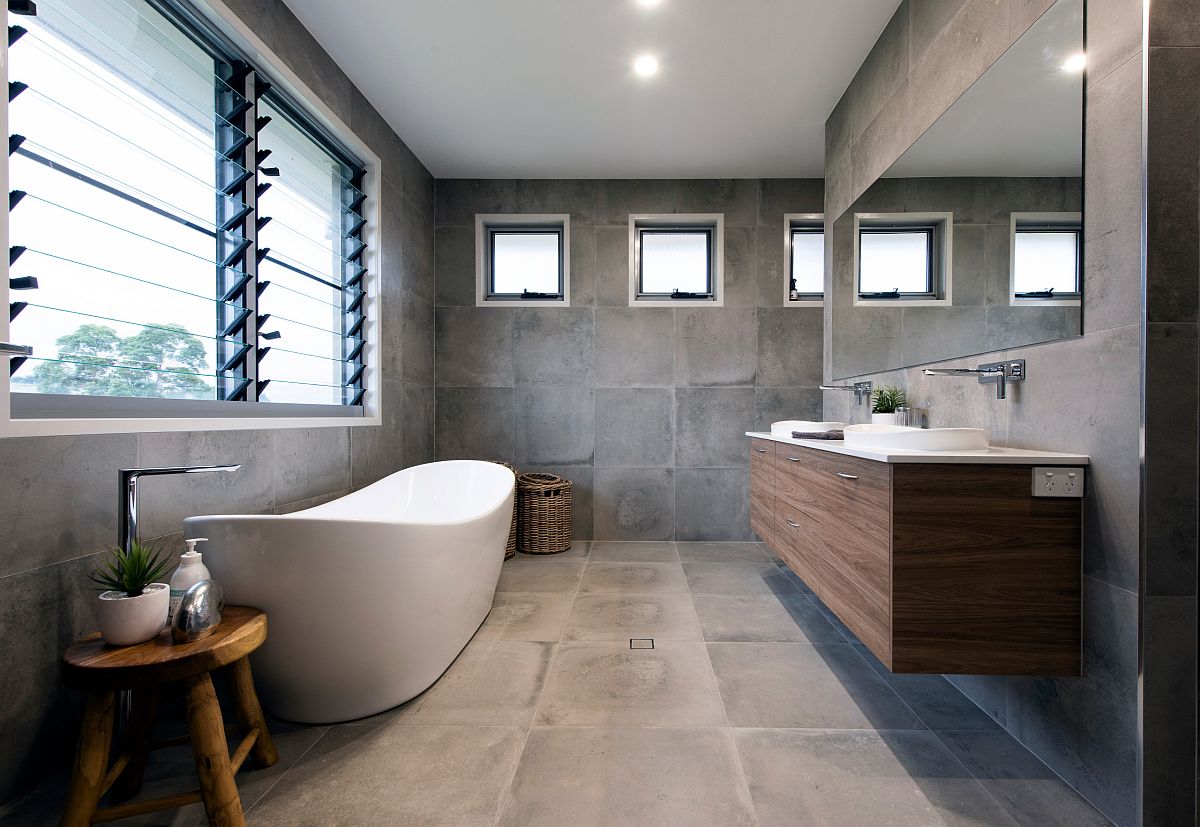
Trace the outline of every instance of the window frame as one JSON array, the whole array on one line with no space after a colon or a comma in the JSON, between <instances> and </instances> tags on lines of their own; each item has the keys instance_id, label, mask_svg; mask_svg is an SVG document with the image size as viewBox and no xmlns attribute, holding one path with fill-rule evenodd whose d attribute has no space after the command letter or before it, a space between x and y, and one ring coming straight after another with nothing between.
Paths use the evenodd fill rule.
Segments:
<instances>
[{"instance_id":1,"label":"window frame","mask_svg":"<svg viewBox=\"0 0 1200 827\"><path fill-rule=\"evenodd\" d=\"M382 161L319 96L242 21L220 0L192 3L182 0L180 5L154 2L150 5L206 40L215 35L231 56L243 60L305 114L305 119L362 161L363 176L361 190L366 196L359 212L366 222L361 229L361 240L367 245L359 262L366 269L361 281L363 290L362 357L366 366L361 375L363 395L359 405L341 405L32 394L11 392L8 371L0 371L0 438L29 436L151 432L379 426L383 421L382 376L379 344L382 340L378 263L382 260L383 242L378 226L380 212ZM8 315L0 319L0 341L11 341ZM0 123L9 131L8 99L0 101ZM12 300L6 268L0 289L6 301ZM7 218L0 229L0 241L9 244L9 226ZM2 185L9 187L8 164L0 172ZM0 44L6 68L8 43Z\"/></svg>"},{"instance_id":2,"label":"window frame","mask_svg":"<svg viewBox=\"0 0 1200 827\"><path fill-rule=\"evenodd\" d=\"M827 239L823 213L789 213L784 215L784 267L785 275L783 289L784 307L820 307L824 305L824 290L820 293L801 293L801 298L795 300L791 296L791 285L793 277L793 237L798 227L813 232L820 232L823 237L823 242L827 243Z\"/></svg>"},{"instance_id":3,"label":"window frame","mask_svg":"<svg viewBox=\"0 0 1200 827\"><path fill-rule=\"evenodd\" d=\"M953 212L929 212L925 213L858 213L854 214L853 239L853 305L877 307L900 306L939 306L952 304L952 288ZM927 275L930 290L922 292L901 292L894 298L887 298L874 294L863 294L860 289L862 272L861 240L865 230L869 234L900 233L918 230L928 232L928 256Z\"/></svg>"},{"instance_id":4,"label":"window frame","mask_svg":"<svg viewBox=\"0 0 1200 827\"><path fill-rule=\"evenodd\" d=\"M1009 305L1015 307L1076 307L1082 305L1084 241L1081 212L1062 212L1014 212L1010 214L1009 253L1009 283L1008 287ZM1043 231L1047 229L1074 233L1076 241L1076 292L1056 294L1054 298L1043 298L1032 296L1018 296L1016 292L1016 249L1017 235L1021 230L1022 223L1027 231Z\"/></svg>"},{"instance_id":5,"label":"window frame","mask_svg":"<svg viewBox=\"0 0 1200 827\"><path fill-rule=\"evenodd\" d=\"M518 214L475 214L476 307L510 307L515 306L570 307L570 214ZM492 292L494 272L493 252L495 234L524 233L537 233L556 232L559 237L559 294L550 296L526 296L518 294L500 294Z\"/></svg>"},{"instance_id":6,"label":"window frame","mask_svg":"<svg viewBox=\"0 0 1200 827\"><path fill-rule=\"evenodd\" d=\"M722 307L724 300L724 213L694 214L628 214L629 289L629 307ZM704 297L672 298L666 293L642 293L641 288L642 265L641 258L641 238L643 231L656 232L705 232L708 236L708 271L709 293Z\"/></svg>"}]
</instances>

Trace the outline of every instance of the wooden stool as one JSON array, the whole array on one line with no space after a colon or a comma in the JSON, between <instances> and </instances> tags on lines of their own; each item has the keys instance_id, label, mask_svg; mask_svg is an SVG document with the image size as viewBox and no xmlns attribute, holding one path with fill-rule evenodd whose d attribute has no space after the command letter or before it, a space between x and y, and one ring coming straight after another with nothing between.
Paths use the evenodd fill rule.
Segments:
<instances>
[{"instance_id":1,"label":"wooden stool","mask_svg":"<svg viewBox=\"0 0 1200 827\"><path fill-rule=\"evenodd\" d=\"M211 825L244 825L244 816L234 776L248 755L261 767L272 766L278 758L254 689L248 656L267 639L267 615L253 608L226 607L220 624L211 636L189 643L173 643L169 629L147 643L121 648L107 646L97 633L73 643L63 657L62 682L88 694L66 805L60 824L68 827L118 819L203 801ZM115 800L127 800L139 790L149 749L190 740L184 737L152 746L149 742L153 721L165 687L181 681L186 693L188 730L201 789L97 809L101 797L112 787ZM235 714L244 738L230 756L219 707L209 672L229 665ZM109 765L116 692L131 690L133 703L121 754Z\"/></svg>"}]
</instances>

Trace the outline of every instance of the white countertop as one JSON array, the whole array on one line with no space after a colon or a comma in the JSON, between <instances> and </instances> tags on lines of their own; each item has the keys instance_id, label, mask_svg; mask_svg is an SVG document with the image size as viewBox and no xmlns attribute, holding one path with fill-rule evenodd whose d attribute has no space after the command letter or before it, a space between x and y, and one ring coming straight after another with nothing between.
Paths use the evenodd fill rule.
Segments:
<instances>
[{"instance_id":1,"label":"white countertop","mask_svg":"<svg viewBox=\"0 0 1200 827\"><path fill-rule=\"evenodd\" d=\"M1060 465L1087 466L1091 459L1085 455L1003 447L992 447L977 451L925 451L894 449L884 450L847 447L842 440L795 439L762 432L747 432L745 436L814 449L830 453L889 463L971 464Z\"/></svg>"}]
</instances>

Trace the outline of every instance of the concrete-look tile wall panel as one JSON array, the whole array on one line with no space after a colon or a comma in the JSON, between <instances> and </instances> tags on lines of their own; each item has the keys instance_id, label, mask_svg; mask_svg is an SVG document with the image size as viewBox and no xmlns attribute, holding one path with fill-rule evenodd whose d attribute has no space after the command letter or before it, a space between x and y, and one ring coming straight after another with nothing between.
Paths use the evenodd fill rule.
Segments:
<instances>
[{"instance_id":1,"label":"concrete-look tile wall panel","mask_svg":"<svg viewBox=\"0 0 1200 827\"><path fill-rule=\"evenodd\" d=\"M873 374L870 363L860 365L860 378L902 385L915 405L929 408L931 426L975 426L987 429L994 445L1081 451L1092 456L1085 512L1084 676L1076 678L957 677L955 684L1117 824L1135 824L1140 818L1138 759L1140 749L1138 719L1139 458L1141 341L1141 12L1141 0L1089 0L1085 284L1083 337L941 363L949 367L967 367L996 358L1026 358L1030 378L1001 402L975 383L947 377L923 377L921 367ZM865 83L867 64L845 93L826 125L827 229L874 182L869 176L884 171L1051 4L1046 0L909 0L896 14L908 17L908 61L883 85ZM867 412L844 393L824 393L824 418L863 422ZM1182 330L1172 330L1159 338L1191 357L1184 380L1195 390L1194 351ZM837 292L825 308L826 377L839 339L829 316L843 296ZM835 226L826 259L827 284L834 278L840 238ZM984 301L1002 291L997 272L986 272ZM879 61L888 62L902 50L881 38ZM1193 774L1193 787L1183 806L1194 806L1194 751L1178 772ZM870 128L882 116L897 132L892 138ZM1194 708L1194 682L1190 695L1166 703ZM999 332L1007 322L1001 312L987 318ZM984 264L997 242L984 233ZM1190 734L1192 718L1181 715L1178 720ZM900 107L907 115L889 114L888 106ZM891 88L891 97L881 101L879 90ZM1187 616L1185 607L1163 616ZM1195 557L1184 551L1174 565ZM1178 543L1179 535L1170 532L1165 542ZM1179 525L1187 524L1189 512L1184 508ZM876 113L864 121L856 112Z\"/></svg>"},{"instance_id":2,"label":"concrete-look tile wall panel","mask_svg":"<svg viewBox=\"0 0 1200 827\"><path fill-rule=\"evenodd\" d=\"M180 520L197 512L283 513L309 507L433 456L433 313L434 289L433 178L280 0L231 0L226 4L382 161L378 228L384 252L378 263L382 331L378 363L369 367L380 372L385 419L383 426L155 433L0 439L0 461L11 489L0 502L8 531L0 551L0 690L9 701L0 720L0 802L71 760L81 706L77 695L58 686L58 660L67 641L94 628L93 593L86 578L97 553L116 542L118 468L195 463L242 463L239 472L150 479L141 487L140 536L159 539L172 550L181 545Z\"/></svg>"},{"instance_id":3,"label":"concrete-look tile wall panel","mask_svg":"<svg viewBox=\"0 0 1200 827\"><path fill-rule=\"evenodd\" d=\"M785 307L784 215L822 212L823 182L815 179L691 179L687 180L454 180L437 182L436 261L436 457L512 459L522 470L554 469L576 483L574 529L582 538L644 540L669 539L750 539L745 431L783 418L811 418L820 414L821 308ZM571 307L475 308L474 214L499 211L566 213L571 216ZM718 308L653 308L628 306L630 213L721 213L724 217L725 306Z\"/></svg>"}]
</instances>

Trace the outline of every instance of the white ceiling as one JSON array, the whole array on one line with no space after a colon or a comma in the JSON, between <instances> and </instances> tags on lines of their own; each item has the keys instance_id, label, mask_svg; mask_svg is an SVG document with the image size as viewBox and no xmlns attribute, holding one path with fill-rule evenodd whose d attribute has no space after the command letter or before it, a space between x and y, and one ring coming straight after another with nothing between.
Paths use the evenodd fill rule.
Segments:
<instances>
[{"instance_id":1,"label":"white ceiling","mask_svg":"<svg viewBox=\"0 0 1200 827\"><path fill-rule=\"evenodd\" d=\"M286 0L288 5L436 177L728 177L821 176L825 120L897 6L898 0L667 0L649 10L631 0ZM631 62L641 52L654 52L662 64L659 76L647 81L633 77Z\"/></svg>"},{"instance_id":2,"label":"white ceiling","mask_svg":"<svg viewBox=\"0 0 1200 827\"><path fill-rule=\"evenodd\" d=\"M1082 75L1061 70L1066 59L1083 51L1083 0L1059 0L978 80L952 106L885 174L884 178L950 176L1078 176L1082 174L1083 114Z\"/></svg>"}]
</instances>

